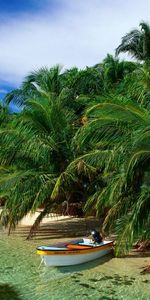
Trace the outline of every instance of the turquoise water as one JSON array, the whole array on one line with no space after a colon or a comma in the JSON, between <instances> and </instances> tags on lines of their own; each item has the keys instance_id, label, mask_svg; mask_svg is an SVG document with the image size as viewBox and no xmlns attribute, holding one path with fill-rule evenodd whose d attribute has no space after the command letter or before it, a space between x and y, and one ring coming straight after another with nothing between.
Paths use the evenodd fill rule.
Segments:
<instances>
[{"instance_id":1,"label":"turquoise water","mask_svg":"<svg viewBox=\"0 0 150 300\"><path fill-rule=\"evenodd\" d=\"M26 241L20 237L12 236L8 237L2 230L0 233L0 300L56 300L63 299L67 300L74 299L79 299L110 300L108 299L118 300L122 299L127 300L146 300L150 299L150 275L141 275L142 266L150 263L150 258L146 257L144 258L140 257L114 258L111 256L107 256L102 260L98 260L82 265L71 267L63 267L57 268L40 265L40 257L34 253L36 246L50 243L46 240L42 241Z\"/></svg>"}]
</instances>

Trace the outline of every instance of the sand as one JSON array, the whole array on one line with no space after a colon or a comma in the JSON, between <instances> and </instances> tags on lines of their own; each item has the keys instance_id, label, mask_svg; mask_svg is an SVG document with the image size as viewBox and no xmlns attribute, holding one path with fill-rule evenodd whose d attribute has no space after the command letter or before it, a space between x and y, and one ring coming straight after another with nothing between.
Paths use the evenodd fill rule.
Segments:
<instances>
[{"instance_id":1,"label":"sand","mask_svg":"<svg viewBox=\"0 0 150 300\"><path fill-rule=\"evenodd\" d=\"M33 213L29 213L20 221L18 225L21 226L31 226L39 215L40 214L40 210ZM42 224L47 224L53 222L55 222L59 220L66 220L70 218L70 216L64 216L53 213L48 214L46 217L44 217L41 223Z\"/></svg>"}]
</instances>

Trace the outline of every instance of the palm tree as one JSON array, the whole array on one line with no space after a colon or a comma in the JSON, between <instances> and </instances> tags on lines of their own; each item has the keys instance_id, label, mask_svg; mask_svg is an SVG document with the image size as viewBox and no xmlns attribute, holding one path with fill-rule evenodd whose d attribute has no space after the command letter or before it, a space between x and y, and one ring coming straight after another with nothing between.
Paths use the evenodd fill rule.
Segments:
<instances>
[{"instance_id":1,"label":"palm tree","mask_svg":"<svg viewBox=\"0 0 150 300\"><path fill-rule=\"evenodd\" d=\"M140 25L140 31L139 29L135 29L126 34L122 39L122 40L121 44L117 47L116 51L116 55L118 55L122 52L126 52L132 56L134 58L140 61L142 61L146 62L150 60L150 28L149 24L145 22L141 22Z\"/></svg>"},{"instance_id":2,"label":"palm tree","mask_svg":"<svg viewBox=\"0 0 150 300\"><path fill-rule=\"evenodd\" d=\"M61 92L63 88L63 86L61 82L61 75L60 77L61 67L58 65L55 66L49 69L45 67L46 68L40 68L39 70L32 72L27 76L25 78L20 88L12 91L13 92L8 93L5 98L5 101L8 105L11 101L18 105L22 107L25 105L26 100L28 100L31 96L32 98L38 96L38 89L45 91L47 93L52 94L57 97Z\"/></svg>"},{"instance_id":3,"label":"palm tree","mask_svg":"<svg viewBox=\"0 0 150 300\"><path fill-rule=\"evenodd\" d=\"M95 188L88 193L88 199L85 206L86 210L96 209L98 215L101 215L105 208L109 210L104 222L103 230L109 232L115 231L118 235L116 253L119 254L128 250L137 239L149 239L150 209L149 204L150 192L148 179L150 174L149 164L150 156L150 136L149 132L150 120L150 115L148 111L132 103L132 101L126 100L123 104L122 97L118 103L100 103L87 110L88 121L78 132L75 137L75 142L77 146L83 154L78 157L69 165L65 171L57 181L52 196L58 196L64 183L64 179L69 181L69 177L75 175L78 169L78 165L81 161L84 168L81 172L85 172L88 167L88 177L93 176L92 184Z\"/></svg>"},{"instance_id":4,"label":"palm tree","mask_svg":"<svg viewBox=\"0 0 150 300\"><path fill-rule=\"evenodd\" d=\"M47 68L42 68L36 71L32 72L27 76L25 78L20 88L12 91L6 95L5 100L5 104L9 105L11 101L23 109L24 106L26 106L26 102L30 98L34 98L36 99L39 95L39 91L44 95L46 92L46 97L52 95L56 98L60 95L63 100L63 106L75 113L77 119L79 119L82 114L84 109L87 102L87 96L84 103L83 99L78 99L80 94L88 94L90 88L93 96L94 90L98 89L97 85L100 85L99 74L95 69L92 75L92 71L88 71L88 69L84 71L80 71L76 68L72 68L72 69L61 72L61 66L57 65L49 69ZM94 81L97 75L97 82ZM89 81L89 75L92 78ZM89 96L88 99L89 102Z\"/></svg>"},{"instance_id":5,"label":"palm tree","mask_svg":"<svg viewBox=\"0 0 150 300\"><path fill-rule=\"evenodd\" d=\"M100 66L102 68L99 70L102 76L103 88L103 92L109 92L112 90L114 91L127 74L129 74L133 72L137 67L137 65L133 62L124 61L124 60L121 61L117 58L109 54L108 53L106 57L101 64L96 66L96 67L98 70Z\"/></svg>"},{"instance_id":6,"label":"palm tree","mask_svg":"<svg viewBox=\"0 0 150 300\"><path fill-rule=\"evenodd\" d=\"M99 137L99 147L104 147L113 151L113 156L110 155L109 163L104 170L104 176L109 178L106 191L102 191L97 199L98 203L96 204L101 210L101 206L105 203L111 205L111 208L104 222L104 229L108 229L111 230L114 226L118 235L118 243L117 254L128 249L132 246L136 239L150 239L148 227L150 222L150 214L149 199L150 195L149 190L149 184L147 180L149 172L150 148L150 137L149 133L150 117L149 112L129 102L125 104L100 104L88 111L93 119L94 113L96 119L91 121L90 127L93 127L93 131L87 131L92 135L92 141L98 145L98 135ZM95 139L93 136L93 132L95 133ZM90 141L90 137L88 134L88 138ZM92 200L96 200L94 196ZM82 147L83 145L84 139L82 142Z\"/></svg>"},{"instance_id":7,"label":"palm tree","mask_svg":"<svg viewBox=\"0 0 150 300\"><path fill-rule=\"evenodd\" d=\"M119 87L120 91L124 96L130 99L132 99L132 101L136 103L137 102L141 104L143 106L148 108L149 107L150 91L150 68L149 64L145 64L143 65L137 65L136 69L131 73L127 74L122 81Z\"/></svg>"},{"instance_id":8,"label":"palm tree","mask_svg":"<svg viewBox=\"0 0 150 300\"><path fill-rule=\"evenodd\" d=\"M33 225L34 230L47 212L52 206L54 207L55 203L51 201L51 194L56 180L59 175L66 167L68 163L72 158L72 154L70 150L70 141L74 132L73 123L74 115L64 108L63 103L63 98L42 90L37 85L37 94L36 98L26 100L26 105L23 111L11 122L3 129L1 131L1 140L2 150L0 155L1 169L0 185L2 189L6 194L7 198L3 214L8 216L9 231L14 226L30 211L35 211L40 205L44 205L45 209Z\"/></svg>"},{"instance_id":9,"label":"palm tree","mask_svg":"<svg viewBox=\"0 0 150 300\"><path fill-rule=\"evenodd\" d=\"M22 111L4 123L0 132L1 151L0 156L0 181L1 189L5 193L6 201L3 216L8 216L7 223L10 230L30 211L35 211L41 204L45 208L32 226L30 234L35 230L44 216L53 209L57 208L64 199L71 202L74 198L85 203L85 211L96 210L97 215L102 215L107 211L103 227L105 231L115 231L118 235L117 251L130 247L137 238L149 239L149 232L145 229L149 224L149 166L149 132L150 118L147 101L149 97L149 73L148 64L143 66L130 62L120 61L109 54L102 63L90 68L79 71L76 67L61 74L59 66L49 69L43 68L27 76L20 89L9 94L6 98L7 102L14 101L22 105ZM139 94L142 86L143 86L144 102Z\"/></svg>"}]
</instances>

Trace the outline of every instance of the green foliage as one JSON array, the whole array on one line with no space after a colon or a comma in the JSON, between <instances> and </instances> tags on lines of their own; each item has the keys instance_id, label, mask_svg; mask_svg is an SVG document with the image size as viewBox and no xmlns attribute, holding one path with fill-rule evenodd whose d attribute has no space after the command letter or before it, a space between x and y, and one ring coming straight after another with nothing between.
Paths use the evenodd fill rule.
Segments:
<instances>
[{"instance_id":1,"label":"green foliage","mask_svg":"<svg viewBox=\"0 0 150 300\"><path fill-rule=\"evenodd\" d=\"M149 61L150 57L150 26L147 24L149 23L141 22L140 25L140 30L136 29L133 30L128 33L122 38L122 42L121 43L116 50L116 53L117 55L122 52L127 52L132 55L132 56L140 61L145 61L145 62Z\"/></svg>"},{"instance_id":2,"label":"green foliage","mask_svg":"<svg viewBox=\"0 0 150 300\"><path fill-rule=\"evenodd\" d=\"M43 95L43 92L38 91L38 97L33 99L26 100L26 104L23 111L19 114L6 126L1 128L0 136L1 140L2 148L0 159L2 167L0 181L1 187L8 195L3 215L7 212L8 218L8 223L10 228L16 224L30 211L35 211L40 206L50 201L51 195L56 179L59 174L65 167L72 155L70 151L69 143L73 133L72 128L72 121L74 118L73 114L69 112L64 108L60 97L54 97L54 95Z\"/></svg>"},{"instance_id":3,"label":"green foliage","mask_svg":"<svg viewBox=\"0 0 150 300\"><path fill-rule=\"evenodd\" d=\"M6 96L6 103L15 102L21 106L21 113L10 115L7 107L0 106L0 142L1 146L0 159L0 193L5 199L5 206L1 216L10 230L30 211L34 211L39 207L45 207L33 225L29 234L33 234L44 216L49 212L58 208L61 202L65 200L72 202L82 202L84 212L90 214L94 212L104 218L103 229L105 233L117 233L116 255L124 253L130 249L135 241L139 239L149 240L150 210L150 198L149 181L150 171L149 165L150 159L150 114L149 110L150 88L150 69L149 60L150 28L144 21L141 25L141 31L133 30L122 39L121 45L117 48L116 53L127 52L139 60L144 61L144 64L126 61L121 61L116 57L108 54L102 62L92 67L86 67L83 71L75 68L62 72L60 66L56 66L50 69L43 68L28 75L18 90L14 90Z\"/></svg>"},{"instance_id":4,"label":"green foliage","mask_svg":"<svg viewBox=\"0 0 150 300\"><path fill-rule=\"evenodd\" d=\"M149 129L150 123L150 114L147 110L136 105L128 103L122 103L118 101L118 104L110 103L105 103L99 104L87 110L88 123L81 128L76 136L78 147L88 150L87 144L89 148L102 149L104 153L109 153L108 157L104 159L103 172L103 178L105 178L106 185L89 198L84 208L89 209L94 205L98 215L106 207L110 208L108 213L105 219L103 229L110 232L115 230L117 233L117 239L118 241L116 250L117 256L121 252L128 250L138 238L148 237L148 227L150 214L149 190L147 184L145 187L145 175L149 170L150 153L149 149L150 141ZM144 193L143 186L146 188L146 194Z\"/></svg>"}]
</instances>

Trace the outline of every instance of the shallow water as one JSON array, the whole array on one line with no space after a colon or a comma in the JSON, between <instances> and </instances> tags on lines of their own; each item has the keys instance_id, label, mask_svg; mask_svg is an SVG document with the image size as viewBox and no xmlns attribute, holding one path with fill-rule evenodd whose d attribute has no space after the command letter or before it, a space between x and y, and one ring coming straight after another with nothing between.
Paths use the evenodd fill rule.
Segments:
<instances>
[{"instance_id":1,"label":"shallow water","mask_svg":"<svg viewBox=\"0 0 150 300\"><path fill-rule=\"evenodd\" d=\"M40 265L40 257L34 253L36 246L43 244L48 244L48 241L25 241L20 237L12 236L8 237L4 232L0 231L0 300L57 300L62 299L69 300L73 298L78 300L82 299L107 300L111 299L116 300L124 299L125 300L146 300L150 299L150 275L140 275L143 265L150 263L150 258L147 257L143 258L142 257L114 258L111 255L99 260L96 260L92 262L72 267L61 267L57 268Z\"/></svg>"}]
</instances>

